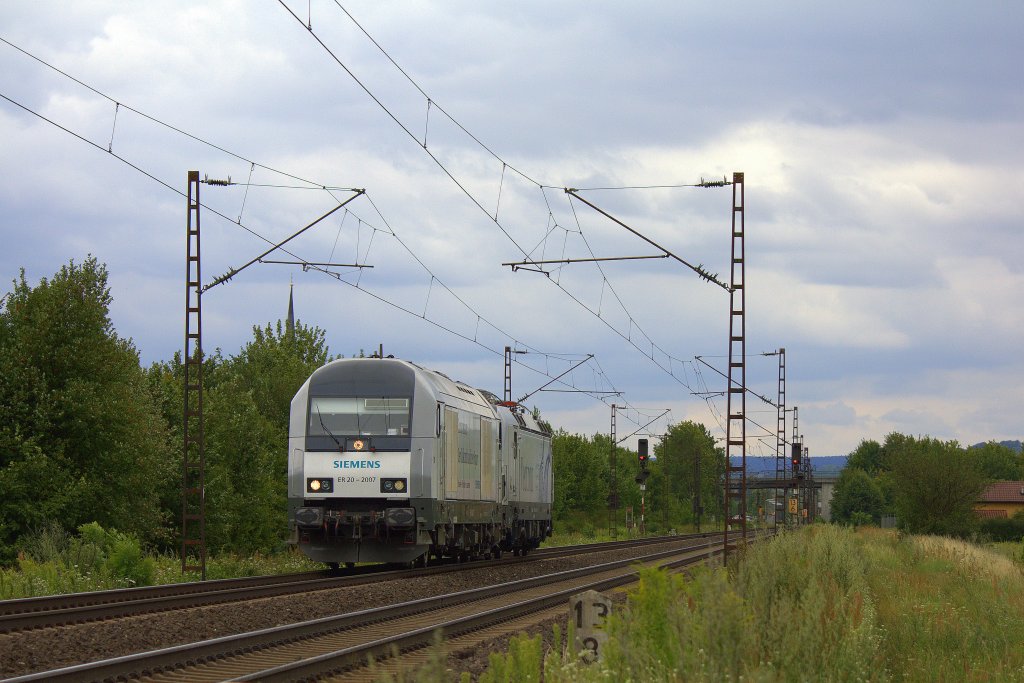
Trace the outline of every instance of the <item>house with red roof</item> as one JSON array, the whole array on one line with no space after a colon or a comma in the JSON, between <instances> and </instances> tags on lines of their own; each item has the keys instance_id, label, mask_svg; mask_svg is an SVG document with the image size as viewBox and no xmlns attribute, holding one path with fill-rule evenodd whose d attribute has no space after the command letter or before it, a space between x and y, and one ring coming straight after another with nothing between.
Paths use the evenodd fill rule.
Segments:
<instances>
[{"instance_id":1,"label":"house with red roof","mask_svg":"<svg viewBox=\"0 0 1024 683\"><path fill-rule=\"evenodd\" d=\"M976 514L983 518L1012 518L1017 511L1024 510L1024 481L997 481L986 487L974 507Z\"/></svg>"}]
</instances>

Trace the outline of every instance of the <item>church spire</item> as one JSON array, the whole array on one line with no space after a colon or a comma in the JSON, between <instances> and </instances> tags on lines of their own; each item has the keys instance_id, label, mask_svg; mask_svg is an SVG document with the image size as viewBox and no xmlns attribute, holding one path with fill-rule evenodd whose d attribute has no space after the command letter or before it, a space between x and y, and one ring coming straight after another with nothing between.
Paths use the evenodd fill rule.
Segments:
<instances>
[{"instance_id":1,"label":"church spire","mask_svg":"<svg viewBox=\"0 0 1024 683\"><path fill-rule=\"evenodd\" d=\"M290 282L289 300L286 327L286 331L290 334L294 334L294 313L293 290L294 286L293 282Z\"/></svg>"}]
</instances>

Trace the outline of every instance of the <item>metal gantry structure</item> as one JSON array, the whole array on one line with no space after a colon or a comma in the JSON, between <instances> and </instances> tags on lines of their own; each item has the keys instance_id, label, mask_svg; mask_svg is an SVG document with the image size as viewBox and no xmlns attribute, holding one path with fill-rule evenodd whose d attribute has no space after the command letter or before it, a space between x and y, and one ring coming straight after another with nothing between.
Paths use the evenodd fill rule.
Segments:
<instances>
[{"instance_id":1,"label":"metal gantry structure","mask_svg":"<svg viewBox=\"0 0 1024 683\"><path fill-rule=\"evenodd\" d=\"M724 498L723 557L726 563L735 546L730 544L731 526L736 523L741 544L747 541L746 435L746 346L745 323L745 241L744 173L736 171L733 175L732 209L729 338L729 352L726 400L726 432ZM734 464L734 458L738 458L738 464Z\"/></svg>"},{"instance_id":2,"label":"metal gantry structure","mask_svg":"<svg viewBox=\"0 0 1024 683\"><path fill-rule=\"evenodd\" d=\"M782 347L772 354L763 355L778 355L777 412L776 471L776 482L783 482L787 477L786 426L786 349ZM787 494L787 488L774 489L772 517L775 526L785 525L785 508L779 504L780 497L785 501Z\"/></svg>"},{"instance_id":3,"label":"metal gantry structure","mask_svg":"<svg viewBox=\"0 0 1024 683\"><path fill-rule=\"evenodd\" d=\"M189 171L187 175L186 268L186 306L184 354L183 461L181 551L181 572L199 571L204 581L206 577L205 443L203 401L203 372L201 282L199 171Z\"/></svg>"},{"instance_id":4,"label":"metal gantry structure","mask_svg":"<svg viewBox=\"0 0 1024 683\"><path fill-rule=\"evenodd\" d=\"M610 468L609 487L608 506L609 522L609 533L612 538L617 537L617 511L620 506L616 473L617 425L616 426L617 404L611 404L610 445L610 449L609 464Z\"/></svg>"},{"instance_id":5,"label":"metal gantry structure","mask_svg":"<svg viewBox=\"0 0 1024 683\"><path fill-rule=\"evenodd\" d=\"M184 347L183 456L181 539L181 572L199 571L205 581L207 553L206 543L205 452L202 323L202 294L209 289L227 282L244 270L257 263L286 263L328 272L323 268L332 266L363 268L373 268L365 264L317 263L306 261L266 261L265 257L320 223L358 197L366 193L364 189L349 189L354 194L332 209L238 268L233 268L204 286L201 281L200 218L200 183L226 187L233 184L230 180L200 179L198 171L188 171L187 180L185 343Z\"/></svg>"},{"instance_id":6,"label":"metal gantry structure","mask_svg":"<svg viewBox=\"0 0 1024 683\"><path fill-rule=\"evenodd\" d=\"M802 436L799 431L799 415L798 406L793 407L793 430L790 445L792 457L791 476L793 483L793 497L797 502L796 509L789 512L796 517L791 521L798 525L801 520L802 500L805 487L800 485L803 475L804 461L804 450L802 442ZM787 502L790 495L787 491Z\"/></svg>"},{"instance_id":7,"label":"metal gantry structure","mask_svg":"<svg viewBox=\"0 0 1024 683\"><path fill-rule=\"evenodd\" d=\"M732 251L730 285L724 282L700 264L695 265L678 256L580 195L577 188L563 188L566 194L591 208L660 251L659 255L580 258L568 258L540 261L532 259L501 264L510 268L548 274L543 265L659 258L671 258L693 271L702 279L730 292L729 361L727 385L726 470L723 483L723 504L726 514L723 539L725 559L733 548L729 543L730 524L738 522L741 541L747 540L746 467L746 352L745 317L745 228L744 173L734 171L732 183L727 180L707 182L703 180L693 187L717 187L732 186L731 238ZM609 484L609 530L615 534L614 520L619 501L616 481L614 475L616 434L615 427L615 407L613 403L611 425L612 447L610 462L612 474ZM738 465L731 464L733 456L738 457Z\"/></svg>"},{"instance_id":8,"label":"metal gantry structure","mask_svg":"<svg viewBox=\"0 0 1024 683\"><path fill-rule=\"evenodd\" d=\"M511 404L512 400L511 367L511 362L512 350L510 346L504 346L504 384L503 399L506 404Z\"/></svg>"}]
</instances>

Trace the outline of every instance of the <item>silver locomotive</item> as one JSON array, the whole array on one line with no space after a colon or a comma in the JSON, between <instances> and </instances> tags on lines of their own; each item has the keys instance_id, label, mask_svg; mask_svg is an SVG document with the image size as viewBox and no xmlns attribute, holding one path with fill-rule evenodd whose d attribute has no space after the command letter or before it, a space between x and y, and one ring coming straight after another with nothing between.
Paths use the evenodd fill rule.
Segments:
<instances>
[{"instance_id":1,"label":"silver locomotive","mask_svg":"<svg viewBox=\"0 0 1024 683\"><path fill-rule=\"evenodd\" d=\"M552 475L551 435L528 413L489 394L404 360L377 358L336 359L315 371L292 399L289 432L288 491L291 539L309 558L335 566L357 562L424 563L437 558L500 557L502 552L525 554L551 533Z\"/></svg>"}]
</instances>

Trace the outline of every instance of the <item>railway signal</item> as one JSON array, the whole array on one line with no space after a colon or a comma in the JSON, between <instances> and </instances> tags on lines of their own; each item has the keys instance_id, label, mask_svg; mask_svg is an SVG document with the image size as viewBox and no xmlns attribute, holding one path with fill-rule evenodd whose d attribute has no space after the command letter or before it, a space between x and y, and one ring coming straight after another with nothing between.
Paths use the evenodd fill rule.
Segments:
<instances>
[{"instance_id":1,"label":"railway signal","mask_svg":"<svg viewBox=\"0 0 1024 683\"><path fill-rule=\"evenodd\" d=\"M647 438L638 439L637 459L640 469L635 481L643 487L650 473L648 469L649 451L649 443Z\"/></svg>"}]
</instances>

